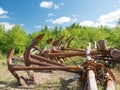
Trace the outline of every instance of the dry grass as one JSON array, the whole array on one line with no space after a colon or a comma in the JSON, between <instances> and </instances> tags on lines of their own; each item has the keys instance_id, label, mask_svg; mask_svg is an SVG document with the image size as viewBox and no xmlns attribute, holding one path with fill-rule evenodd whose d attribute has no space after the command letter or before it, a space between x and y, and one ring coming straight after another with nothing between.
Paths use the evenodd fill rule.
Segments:
<instances>
[{"instance_id":1,"label":"dry grass","mask_svg":"<svg viewBox=\"0 0 120 90\"><path fill-rule=\"evenodd\" d=\"M116 78L117 83L116 88L116 90L120 90L120 65L115 65L117 66L113 69L112 70L112 71L114 74Z\"/></svg>"},{"instance_id":2,"label":"dry grass","mask_svg":"<svg viewBox=\"0 0 120 90\"><path fill-rule=\"evenodd\" d=\"M75 74L59 71L53 71L53 73L47 73L41 72L37 72L37 74L39 77L40 84L38 85L34 85L26 86L22 87L18 86L18 84L16 80L12 75L7 69L7 64L6 66L5 61L0 61L0 90L44 90L42 89L47 90L68 90L66 89L73 90L77 90L79 87L79 90L83 90L84 89L80 89L80 86L77 81L73 82L71 80L73 79L70 79L74 77L72 76L76 76ZM120 67L119 65L114 69L112 69L112 71L115 75L117 79L118 82L116 86L116 90L120 90ZM27 74L24 72L19 72L19 75L25 75L23 76L27 77ZM101 86L100 88L99 86L99 90L102 90Z\"/></svg>"}]
</instances>

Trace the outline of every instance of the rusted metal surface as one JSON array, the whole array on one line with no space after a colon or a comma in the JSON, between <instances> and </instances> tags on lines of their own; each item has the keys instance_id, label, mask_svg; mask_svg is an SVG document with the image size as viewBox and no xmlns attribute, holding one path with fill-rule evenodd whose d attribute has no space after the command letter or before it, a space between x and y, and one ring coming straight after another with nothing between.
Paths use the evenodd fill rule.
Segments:
<instances>
[{"instance_id":1,"label":"rusted metal surface","mask_svg":"<svg viewBox=\"0 0 120 90\"><path fill-rule=\"evenodd\" d=\"M103 40L99 40L99 49L103 51L108 51L108 48L106 42Z\"/></svg>"},{"instance_id":2,"label":"rusted metal surface","mask_svg":"<svg viewBox=\"0 0 120 90\"><path fill-rule=\"evenodd\" d=\"M86 62L88 62L84 64L84 67L86 71L85 74L86 72L86 78L87 78L84 83L88 84L86 86L85 84L85 89L88 90L97 90L96 76L97 76L96 68L96 64L92 58L90 56L91 48L91 44L89 43L86 49ZM86 67L86 65L87 65L87 66ZM93 85L93 83L94 83L94 84Z\"/></svg>"},{"instance_id":3,"label":"rusted metal surface","mask_svg":"<svg viewBox=\"0 0 120 90\"><path fill-rule=\"evenodd\" d=\"M42 49L40 49L37 45L38 42L43 38L45 34L41 34L32 40L32 41L27 48L24 53L24 65L13 65L12 62L12 58L14 54L14 49L11 49L10 52L7 57L8 70L10 71L17 80L20 85L26 85L27 83L26 79L22 76L17 75L17 71L26 71L27 69L27 73L31 80L37 84L39 82L36 75L35 76L34 70L60 70L75 73L79 75L80 76L79 80L84 87L85 90L97 90L97 82L95 81L98 81L102 84L106 85L107 86L106 90L108 90L108 88L113 87L114 89L114 85L113 82L109 81L111 80L115 82L115 77L109 68L110 63L115 61L116 62L120 62L119 60L120 56L120 51L114 48L109 48L104 40L100 40L97 45L95 41L95 44L93 49L90 44L90 43L88 44L87 49L82 49L71 47L70 46L71 41L75 38L71 37L70 37L66 39L66 40L62 42L62 41L65 36L61 36L54 41L52 42L52 39L48 39L45 44L44 47L47 44L53 43L51 45L49 49L44 49L45 47ZM78 56L86 58L86 59L79 67L77 66L68 66L64 64L64 59L67 58L72 57L76 57L74 56ZM107 63L100 63L99 60L107 61L108 63L108 65L105 64ZM31 50L34 48L37 52L37 54L35 53L31 53ZM108 78L107 74L109 74L110 80ZM91 82L93 82L94 80L94 83Z\"/></svg>"},{"instance_id":4,"label":"rusted metal surface","mask_svg":"<svg viewBox=\"0 0 120 90\"><path fill-rule=\"evenodd\" d=\"M108 72L106 76L107 78L107 86L106 90L115 90L115 82L109 73Z\"/></svg>"},{"instance_id":5,"label":"rusted metal surface","mask_svg":"<svg viewBox=\"0 0 120 90\"><path fill-rule=\"evenodd\" d=\"M64 35L60 37L55 40L52 44L54 46L58 46L61 41L64 37Z\"/></svg>"}]
</instances>

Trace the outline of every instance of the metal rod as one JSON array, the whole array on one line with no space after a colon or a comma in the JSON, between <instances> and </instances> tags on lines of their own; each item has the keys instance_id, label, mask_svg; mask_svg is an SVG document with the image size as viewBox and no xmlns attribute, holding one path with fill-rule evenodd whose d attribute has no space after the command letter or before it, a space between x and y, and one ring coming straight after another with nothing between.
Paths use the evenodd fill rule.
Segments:
<instances>
[{"instance_id":1,"label":"metal rod","mask_svg":"<svg viewBox=\"0 0 120 90\"><path fill-rule=\"evenodd\" d=\"M97 87L97 85L94 72L92 71L94 70L89 70L88 73L87 80L88 86L88 90L98 90Z\"/></svg>"}]
</instances>

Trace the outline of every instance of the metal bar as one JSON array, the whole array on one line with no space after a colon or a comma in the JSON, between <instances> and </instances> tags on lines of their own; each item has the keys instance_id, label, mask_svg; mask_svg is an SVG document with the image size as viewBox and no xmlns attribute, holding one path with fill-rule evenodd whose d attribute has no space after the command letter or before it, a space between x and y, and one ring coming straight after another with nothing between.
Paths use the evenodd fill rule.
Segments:
<instances>
[{"instance_id":1,"label":"metal bar","mask_svg":"<svg viewBox=\"0 0 120 90\"><path fill-rule=\"evenodd\" d=\"M94 72L92 71L94 70L90 70L88 71L87 80L88 86L88 90L98 90L97 87L97 85Z\"/></svg>"},{"instance_id":2,"label":"metal bar","mask_svg":"<svg viewBox=\"0 0 120 90\"><path fill-rule=\"evenodd\" d=\"M103 51L108 51L108 48L106 43L105 40L99 40L98 44L99 42L99 49Z\"/></svg>"},{"instance_id":3,"label":"metal bar","mask_svg":"<svg viewBox=\"0 0 120 90\"><path fill-rule=\"evenodd\" d=\"M60 49L62 50L66 50L73 51L84 52L86 51L81 49L71 47Z\"/></svg>"},{"instance_id":4,"label":"metal bar","mask_svg":"<svg viewBox=\"0 0 120 90\"><path fill-rule=\"evenodd\" d=\"M62 53L48 53L48 56L64 56L68 57L77 56L81 56L85 57L86 56L86 52L66 52ZM93 56L97 55L106 54L103 52L98 51L100 52L91 52L90 56L91 55Z\"/></svg>"},{"instance_id":5,"label":"metal bar","mask_svg":"<svg viewBox=\"0 0 120 90\"><path fill-rule=\"evenodd\" d=\"M115 82L112 78L108 72L107 75L107 86L106 90L115 90Z\"/></svg>"},{"instance_id":6,"label":"metal bar","mask_svg":"<svg viewBox=\"0 0 120 90\"><path fill-rule=\"evenodd\" d=\"M54 62L53 61L43 57L36 55L31 55L33 54L30 55L32 59L36 59L35 61L39 61L41 62L39 63L44 62L48 64L53 65L63 66L65 65ZM34 60L30 61L32 62Z\"/></svg>"},{"instance_id":7,"label":"metal bar","mask_svg":"<svg viewBox=\"0 0 120 90\"><path fill-rule=\"evenodd\" d=\"M91 66L92 63L90 63L89 65L88 63L87 69L88 67L87 78L87 82L88 86L87 89L90 90L97 90L97 85L95 77L95 74L93 70L91 70L91 67L96 67L94 66L95 65ZM86 49L86 60L87 62L91 62L93 60L95 59L92 59L90 55L91 53L91 45L89 41L87 48ZM89 71L89 69L90 69L90 70Z\"/></svg>"},{"instance_id":8,"label":"metal bar","mask_svg":"<svg viewBox=\"0 0 120 90\"><path fill-rule=\"evenodd\" d=\"M91 60L90 54L91 50L91 46L90 41L86 49L86 58L87 60Z\"/></svg>"},{"instance_id":9,"label":"metal bar","mask_svg":"<svg viewBox=\"0 0 120 90\"><path fill-rule=\"evenodd\" d=\"M7 63L8 65L12 64L11 58L13 57L14 53L14 49L12 48L9 53L7 57Z\"/></svg>"},{"instance_id":10,"label":"metal bar","mask_svg":"<svg viewBox=\"0 0 120 90\"><path fill-rule=\"evenodd\" d=\"M21 66L23 67L19 66L12 66L12 70L18 71L25 70L60 70L65 71L72 72L80 74L82 72L82 68L81 67L73 66Z\"/></svg>"},{"instance_id":11,"label":"metal bar","mask_svg":"<svg viewBox=\"0 0 120 90\"><path fill-rule=\"evenodd\" d=\"M55 46L59 45L60 41L65 37L64 35L60 37L55 40L52 44L54 46Z\"/></svg>"}]
</instances>

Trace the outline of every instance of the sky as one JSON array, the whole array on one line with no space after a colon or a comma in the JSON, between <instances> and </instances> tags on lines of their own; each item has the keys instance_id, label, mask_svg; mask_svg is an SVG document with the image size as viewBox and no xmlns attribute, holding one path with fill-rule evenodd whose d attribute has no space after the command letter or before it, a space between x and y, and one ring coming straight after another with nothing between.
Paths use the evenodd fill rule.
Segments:
<instances>
[{"instance_id":1,"label":"sky","mask_svg":"<svg viewBox=\"0 0 120 90\"><path fill-rule=\"evenodd\" d=\"M115 26L117 21L120 17L120 0L0 0L0 24L4 24L5 26L5 30L9 30L10 29L14 26L18 24L28 33L31 33L39 30L43 28L47 25L49 28L53 28L56 26L60 26L65 27L70 25L74 23L78 23L82 26L89 26L93 27L102 26L114 27Z\"/></svg>"}]
</instances>

